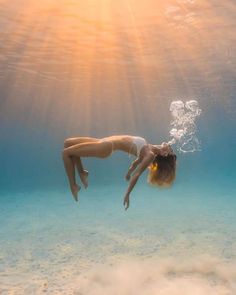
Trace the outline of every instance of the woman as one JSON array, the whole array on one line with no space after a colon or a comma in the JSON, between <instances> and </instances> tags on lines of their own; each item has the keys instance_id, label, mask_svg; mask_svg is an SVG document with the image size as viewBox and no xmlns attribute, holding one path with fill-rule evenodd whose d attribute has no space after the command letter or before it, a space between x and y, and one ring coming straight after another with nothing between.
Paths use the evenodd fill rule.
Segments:
<instances>
[{"instance_id":1,"label":"woman","mask_svg":"<svg viewBox=\"0 0 236 295\"><path fill-rule=\"evenodd\" d=\"M78 191L82 188L76 183L75 174L75 167L76 167L84 187L87 188L88 184L88 172L84 169L81 161L81 157L92 157L105 158L110 156L115 150L123 151L137 157L132 163L128 170L126 177L126 180L130 182L124 198L124 205L127 210L129 206L129 196L139 177L146 168L149 168L148 182L151 184L161 186L170 186L173 182L175 178L176 160L176 156L168 143L163 143L160 145L154 145L150 144L143 138L138 136L122 135L115 135L104 138L79 137L66 139L64 143L63 158L65 168L68 178L72 194L75 200L78 201Z\"/></svg>"}]
</instances>

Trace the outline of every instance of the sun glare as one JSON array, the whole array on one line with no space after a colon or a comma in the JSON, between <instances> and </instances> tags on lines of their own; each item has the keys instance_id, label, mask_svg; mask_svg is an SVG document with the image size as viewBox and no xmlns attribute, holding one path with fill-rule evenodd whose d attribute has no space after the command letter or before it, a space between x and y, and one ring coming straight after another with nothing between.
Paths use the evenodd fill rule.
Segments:
<instances>
[{"instance_id":1,"label":"sun glare","mask_svg":"<svg viewBox=\"0 0 236 295\"><path fill-rule=\"evenodd\" d=\"M84 132L91 133L91 129L97 128L105 133L111 133L115 125L117 130L123 130L127 126L133 129L140 128L143 114L148 114L148 120L156 125L156 116L163 120L166 115L166 98L172 99L174 93L184 93L190 96L198 94L197 85L199 81L206 87L214 89L212 95L221 91L212 77L211 44L220 38L222 32L208 31L216 25L215 16L211 10L211 3L205 0L200 3L207 13L204 17L192 8L198 4L193 1L182 0L170 1L106 0L72 1L36 1L25 0L17 3L1 2L3 8L8 9L12 20L4 19L3 26L1 59L5 67L1 82L7 90L7 98L2 109L8 109L16 117L24 111L24 119L27 124L38 120L49 124L48 117L55 131L61 122L69 130L78 129L82 120ZM224 43L218 43L216 49L222 50ZM226 57L222 55L217 57L223 62ZM217 23L223 22L218 16ZM235 71L229 65L229 71ZM96 127L91 121L96 120Z\"/></svg>"}]
</instances>

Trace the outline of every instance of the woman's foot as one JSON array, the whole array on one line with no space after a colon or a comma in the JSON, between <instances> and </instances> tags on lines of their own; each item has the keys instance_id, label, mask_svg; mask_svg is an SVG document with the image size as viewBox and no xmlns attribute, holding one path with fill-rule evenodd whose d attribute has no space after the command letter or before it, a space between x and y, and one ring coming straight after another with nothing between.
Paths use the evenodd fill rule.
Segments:
<instances>
[{"instance_id":1,"label":"woman's foot","mask_svg":"<svg viewBox=\"0 0 236 295\"><path fill-rule=\"evenodd\" d=\"M81 188L79 185L76 184L71 186L71 191L73 196L76 202L77 200L78 202L78 193Z\"/></svg>"},{"instance_id":2,"label":"woman's foot","mask_svg":"<svg viewBox=\"0 0 236 295\"><path fill-rule=\"evenodd\" d=\"M83 172L80 172L80 177L81 181L86 189L88 186L88 176L89 174L87 170L83 170Z\"/></svg>"}]
</instances>

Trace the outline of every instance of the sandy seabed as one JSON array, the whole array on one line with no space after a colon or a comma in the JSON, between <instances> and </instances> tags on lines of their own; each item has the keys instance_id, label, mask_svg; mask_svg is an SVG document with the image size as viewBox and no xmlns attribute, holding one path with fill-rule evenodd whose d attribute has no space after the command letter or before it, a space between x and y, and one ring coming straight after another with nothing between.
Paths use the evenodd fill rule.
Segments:
<instances>
[{"instance_id":1,"label":"sandy seabed","mask_svg":"<svg viewBox=\"0 0 236 295\"><path fill-rule=\"evenodd\" d=\"M85 295L193 295L236 295L236 258L235 201L230 194L210 197L195 195L188 192L184 195L175 191L174 197L167 193L163 196L152 195L152 190L141 188L136 194L127 213L122 207L122 188L92 188L82 194L78 205L70 197L68 192L42 192L4 196L1 209L0 220L2 226L0 230L1 241L0 248L0 295L70 294Z\"/></svg>"}]
</instances>

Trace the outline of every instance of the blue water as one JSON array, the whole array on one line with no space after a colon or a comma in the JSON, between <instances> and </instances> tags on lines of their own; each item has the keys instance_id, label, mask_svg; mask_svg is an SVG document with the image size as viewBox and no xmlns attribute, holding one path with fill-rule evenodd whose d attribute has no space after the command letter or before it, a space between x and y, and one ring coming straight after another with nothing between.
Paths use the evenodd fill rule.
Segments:
<instances>
[{"instance_id":1,"label":"blue water","mask_svg":"<svg viewBox=\"0 0 236 295\"><path fill-rule=\"evenodd\" d=\"M236 117L235 56L236 24L235 17L236 7L234 1L151 1L41 1L24 0L11 2L0 1L0 199L0 294L31 294L130 295L134 294L183 295L236 295L236 176L235 135ZM69 191L61 156L64 138L75 136L90 136L103 137L114 134L131 134L143 136L151 143L158 144L169 139L171 115L169 109L171 101L197 99L203 112L197 120L197 135L201 143L201 152L178 154L176 181L171 189L158 189L148 185L145 172L132 192L130 208L125 212L122 203L127 184L124 178L132 158L121 152L117 152L107 159L83 159L85 167L90 171L89 186L87 190L82 189L79 195L79 203L75 203Z\"/></svg>"}]
</instances>

